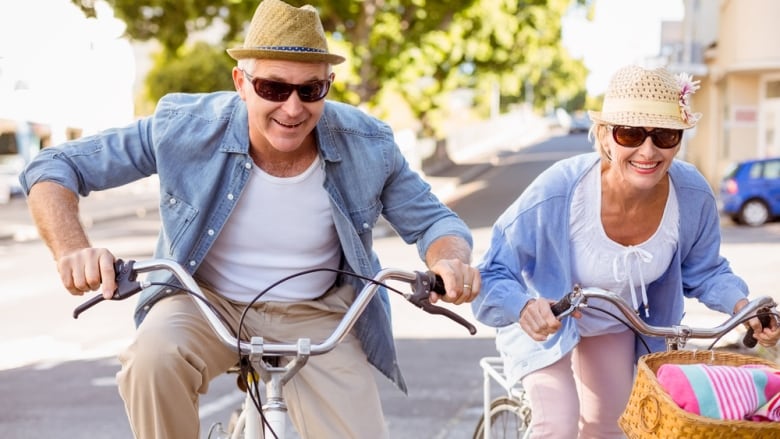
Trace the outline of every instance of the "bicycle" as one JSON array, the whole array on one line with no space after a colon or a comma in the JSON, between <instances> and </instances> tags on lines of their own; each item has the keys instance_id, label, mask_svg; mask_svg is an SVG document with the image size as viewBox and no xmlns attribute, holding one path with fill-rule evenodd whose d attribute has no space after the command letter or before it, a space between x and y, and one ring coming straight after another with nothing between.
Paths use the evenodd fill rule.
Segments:
<instances>
[{"instance_id":1,"label":"bicycle","mask_svg":"<svg viewBox=\"0 0 780 439\"><path fill-rule=\"evenodd\" d=\"M321 342L312 344L309 338L299 338L296 343L266 343L261 336L252 336L249 341L238 339L224 323L218 313L212 309L198 285L189 273L177 262L165 259L154 259L124 262L119 258L115 263L117 288L110 300L123 300L149 287L162 284L137 279L138 274L167 269L178 280L180 289L196 298L195 303L224 344L237 353L237 363L242 377L238 386L247 393L241 409L234 413L226 431L220 422L213 425L208 433L208 438L221 439L233 439L286 438L287 407L281 389L306 363L310 356L324 354L335 348L347 335L378 289L382 287L402 295L406 300L426 312L445 316L466 328L473 336L477 329L461 316L448 309L434 305L429 300L430 292L444 294L443 281L431 271L425 272L386 268L377 273L372 279L359 276L367 282L358 294L331 335ZM97 295L77 307L73 312L73 318L105 299L101 295ZM412 289L412 293L404 293L386 283L390 281L406 282ZM264 381L266 402L261 405L260 381ZM294 357L286 365L280 366L278 360L282 357ZM298 274L305 274L315 270L309 270Z\"/></svg>"},{"instance_id":2,"label":"bicycle","mask_svg":"<svg viewBox=\"0 0 780 439\"><path fill-rule=\"evenodd\" d=\"M777 303L770 297L764 296L754 299L737 313L718 326L711 328L696 328L681 324L665 327L653 326L645 323L625 300L611 291L591 287L585 288L575 285L572 291L551 306L554 315L561 319L580 309L587 307L606 312L623 323L639 336L665 337L667 352L684 349L688 339L715 339L707 349L712 349L721 337L752 318L758 317L764 326L769 325L769 318L777 318ZM503 359L498 356L481 358L480 365L483 371L483 411L474 433L473 439L526 438L531 434L529 428L532 417L531 407L520 381L509 382L503 371ZM589 302L599 300L614 304L626 320L602 310L595 306L589 306ZM746 347L751 348L756 344L752 329L748 329L742 341ZM492 383L497 383L506 393L495 398L491 396Z\"/></svg>"}]
</instances>

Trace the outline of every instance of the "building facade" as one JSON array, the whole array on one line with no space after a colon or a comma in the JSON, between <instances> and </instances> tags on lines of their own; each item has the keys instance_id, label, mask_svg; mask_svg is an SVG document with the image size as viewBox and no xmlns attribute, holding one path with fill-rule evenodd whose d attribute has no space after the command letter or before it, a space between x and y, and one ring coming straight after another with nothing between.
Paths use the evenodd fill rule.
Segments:
<instances>
[{"instance_id":1,"label":"building facade","mask_svg":"<svg viewBox=\"0 0 780 439\"><path fill-rule=\"evenodd\" d=\"M780 43L780 0L684 0L685 14L682 25L682 41L669 51L668 65L671 70L692 73L701 83L701 89L692 98L692 108L704 115L696 127L688 136L684 146L683 157L698 167L715 189L731 163L745 159L780 156Z\"/></svg>"}]
</instances>

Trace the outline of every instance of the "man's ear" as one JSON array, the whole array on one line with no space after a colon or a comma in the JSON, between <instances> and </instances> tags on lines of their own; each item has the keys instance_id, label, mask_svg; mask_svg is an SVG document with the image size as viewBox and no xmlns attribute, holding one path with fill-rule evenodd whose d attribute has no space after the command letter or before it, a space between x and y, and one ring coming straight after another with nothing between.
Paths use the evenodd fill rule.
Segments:
<instances>
[{"instance_id":1,"label":"man's ear","mask_svg":"<svg viewBox=\"0 0 780 439\"><path fill-rule=\"evenodd\" d=\"M246 100L246 96L244 95L245 89L243 85L246 78L241 69L237 67L233 67L232 72L232 78L237 92L242 99L242 100Z\"/></svg>"}]
</instances>

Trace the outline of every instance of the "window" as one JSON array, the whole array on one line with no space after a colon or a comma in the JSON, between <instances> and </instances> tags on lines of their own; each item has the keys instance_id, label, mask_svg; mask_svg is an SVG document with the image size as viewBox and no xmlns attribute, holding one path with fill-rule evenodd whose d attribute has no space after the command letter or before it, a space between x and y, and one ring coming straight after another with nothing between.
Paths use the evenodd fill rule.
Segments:
<instances>
[{"instance_id":1,"label":"window","mask_svg":"<svg viewBox=\"0 0 780 439\"><path fill-rule=\"evenodd\" d=\"M769 179L780 179L780 160L775 160L766 162L764 168L763 177Z\"/></svg>"},{"instance_id":2,"label":"window","mask_svg":"<svg viewBox=\"0 0 780 439\"><path fill-rule=\"evenodd\" d=\"M18 154L19 151L16 136L14 132L4 132L0 134L0 155L7 155Z\"/></svg>"},{"instance_id":3,"label":"window","mask_svg":"<svg viewBox=\"0 0 780 439\"><path fill-rule=\"evenodd\" d=\"M766 98L780 98L780 80L773 81L768 81L766 87Z\"/></svg>"}]
</instances>

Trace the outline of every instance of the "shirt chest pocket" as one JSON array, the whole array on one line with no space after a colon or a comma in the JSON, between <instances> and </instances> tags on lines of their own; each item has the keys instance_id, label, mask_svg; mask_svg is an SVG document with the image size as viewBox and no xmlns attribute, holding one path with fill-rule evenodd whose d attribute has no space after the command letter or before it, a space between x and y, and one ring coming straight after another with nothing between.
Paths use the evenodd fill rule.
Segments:
<instances>
[{"instance_id":1,"label":"shirt chest pocket","mask_svg":"<svg viewBox=\"0 0 780 439\"><path fill-rule=\"evenodd\" d=\"M354 206L355 208L349 211L349 216L354 228L359 235L370 233L378 221L382 211L382 204L377 200L364 200L365 202L363 206Z\"/></svg>"},{"instance_id":2,"label":"shirt chest pocket","mask_svg":"<svg viewBox=\"0 0 780 439\"><path fill-rule=\"evenodd\" d=\"M161 198L160 207L160 214L162 222L162 238L171 255L176 254L175 249L180 243L182 237L186 236L186 232L192 225L198 213L197 209L171 194L167 193Z\"/></svg>"}]
</instances>

